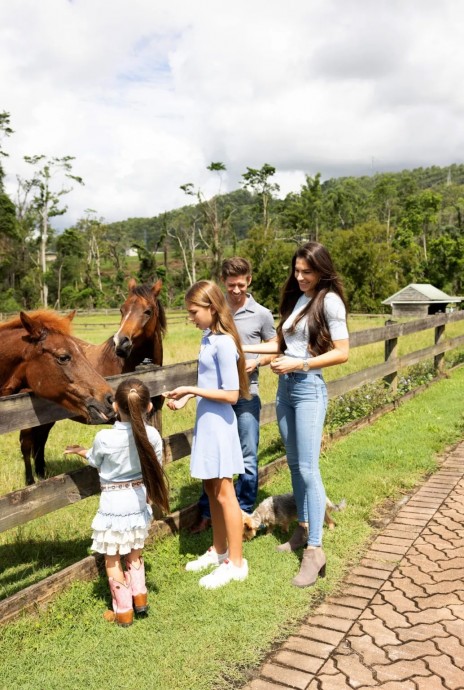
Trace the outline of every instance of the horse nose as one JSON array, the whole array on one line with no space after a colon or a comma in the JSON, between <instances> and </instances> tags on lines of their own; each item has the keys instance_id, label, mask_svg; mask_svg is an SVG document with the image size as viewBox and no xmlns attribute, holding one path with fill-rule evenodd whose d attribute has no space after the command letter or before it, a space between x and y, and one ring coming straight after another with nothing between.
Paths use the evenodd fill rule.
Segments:
<instances>
[{"instance_id":1,"label":"horse nose","mask_svg":"<svg viewBox=\"0 0 464 690\"><path fill-rule=\"evenodd\" d=\"M105 397L105 401L109 408L112 408L112 405L114 401L114 397L112 393L108 393Z\"/></svg>"},{"instance_id":2,"label":"horse nose","mask_svg":"<svg viewBox=\"0 0 464 690\"><path fill-rule=\"evenodd\" d=\"M129 337L125 336L120 336L115 343L116 354L121 357L128 357L131 351L132 347L132 343Z\"/></svg>"}]
</instances>

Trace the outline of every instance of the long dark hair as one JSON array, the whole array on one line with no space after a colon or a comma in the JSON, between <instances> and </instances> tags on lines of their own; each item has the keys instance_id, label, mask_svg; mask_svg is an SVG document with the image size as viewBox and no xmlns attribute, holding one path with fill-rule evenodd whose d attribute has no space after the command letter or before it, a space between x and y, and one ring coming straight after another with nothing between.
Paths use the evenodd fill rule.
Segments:
<instances>
[{"instance_id":1,"label":"long dark hair","mask_svg":"<svg viewBox=\"0 0 464 690\"><path fill-rule=\"evenodd\" d=\"M318 355L333 349L333 345L324 311L324 298L329 291L338 294L347 309L347 302L341 280L335 269L329 252L323 245L317 242L308 242L298 248L292 259L291 271L282 289L279 311L280 315L280 321L277 329L279 348L282 353L285 349L285 342L282 329L284 323L290 315L302 293L295 275L295 267L297 259L302 259L306 261L310 269L319 274L320 277L316 287L314 296L300 313L293 323L291 330L293 332L298 322L303 319L307 320L309 335L309 350L313 356Z\"/></svg>"},{"instance_id":2,"label":"long dark hair","mask_svg":"<svg viewBox=\"0 0 464 690\"><path fill-rule=\"evenodd\" d=\"M212 333L221 333L229 335L233 338L239 355L237 363L239 378L239 396L249 399L251 397L249 391L249 378L246 372L245 357L241 346L241 342L232 316L229 308L227 305L224 295L218 285L212 281L205 280L201 280L190 287L186 294L185 299L186 303L204 307L214 307L213 319L211 329Z\"/></svg>"},{"instance_id":3,"label":"long dark hair","mask_svg":"<svg viewBox=\"0 0 464 690\"><path fill-rule=\"evenodd\" d=\"M156 454L148 438L145 426L145 416L150 403L150 396L149 391L145 384L135 377L124 380L118 387L115 394L115 401L122 412L129 417L137 450L139 455L143 479L150 502L162 508L165 512L169 512L169 500L168 481L161 464L161 458L157 458Z\"/></svg>"}]
</instances>

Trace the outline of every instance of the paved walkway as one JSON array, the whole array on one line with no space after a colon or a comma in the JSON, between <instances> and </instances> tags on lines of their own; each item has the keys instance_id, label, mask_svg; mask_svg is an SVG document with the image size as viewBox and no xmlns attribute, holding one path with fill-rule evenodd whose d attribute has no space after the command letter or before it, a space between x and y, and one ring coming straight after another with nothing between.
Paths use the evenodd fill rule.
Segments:
<instances>
[{"instance_id":1,"label":"paved walkway","mask_svg":"<svg viewBox=\"0 0 464 690\"><path fill-rule=\"evenodd\" d=\"M341 596L328 598L278 650L270 656L244 690L278 690L284 688L297 688L301 690L367 690L373 688L384 690L464 690L464 441L447 455L439 471L427 480L407 501L374 541L364 559L348 575Z\"/></svg>"}]
</instances>

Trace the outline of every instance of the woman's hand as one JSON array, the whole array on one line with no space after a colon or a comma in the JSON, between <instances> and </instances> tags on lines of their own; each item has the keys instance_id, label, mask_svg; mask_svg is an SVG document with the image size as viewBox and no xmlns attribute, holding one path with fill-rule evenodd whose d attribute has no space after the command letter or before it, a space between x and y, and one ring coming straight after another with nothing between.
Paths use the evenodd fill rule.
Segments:
<instances>
[{"instance_id":1,"label":"woman's hand","mask_svg":"<svg viewBox=\"0 0 464 690\"><path fill-rule=\"evenodd\" d=\"M276 358L270 363L270 367L273 372L278 375L281 375L289 373L293 371L301 371L301 359L284 355L281 355Z\"/></svg>"}]
</instances>

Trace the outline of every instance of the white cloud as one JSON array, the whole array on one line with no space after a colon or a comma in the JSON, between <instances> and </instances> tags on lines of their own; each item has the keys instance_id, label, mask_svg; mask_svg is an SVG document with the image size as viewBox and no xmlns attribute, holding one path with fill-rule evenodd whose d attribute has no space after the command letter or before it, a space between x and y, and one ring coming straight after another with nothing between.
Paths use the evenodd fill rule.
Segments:
<instances>
[{"instance_id":1,"label":"white cloud","mask_svg":"<svg viewBox=\"0 0 464 690\"><path fill-rule=\"evenodd\" d=\"M5 160L8 190L13 193L16 174L29 177L31 170L22 160L23 155L75 156L74 170L86 183L66 197L70 211L59 222L69 226L89 207L111 222L133 216L152 216L187 202L178 186L189 181L209 195L217 192L217 179L205 169L211 161L223 161L228 169L222 189L236 189L245 167L276 166L282 191L298 190L306 174L328 176L464 161L464 100L461 84L464 62L462 39L464 4L459 0L375 0L258 0L219 4L212 0L192 1L110 0L17 0L3 4L0 31L0 110L9 111L15 134L2 144L11 156Z\"/></svg>"}]
</instances>

